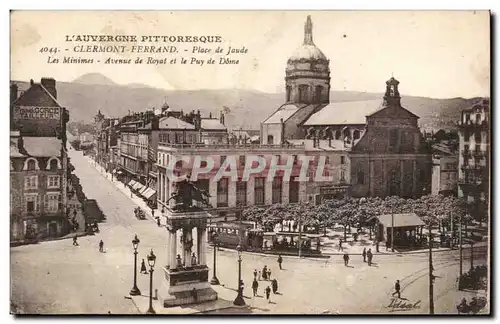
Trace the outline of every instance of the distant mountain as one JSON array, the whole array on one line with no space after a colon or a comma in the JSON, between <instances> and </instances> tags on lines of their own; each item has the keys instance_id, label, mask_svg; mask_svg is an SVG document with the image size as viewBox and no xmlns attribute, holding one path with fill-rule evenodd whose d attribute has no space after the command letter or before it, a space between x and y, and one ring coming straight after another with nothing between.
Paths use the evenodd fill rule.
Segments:
<instances>
[{"instance_id":1,"label":"distant mountain","mask_svg":"<svg viewBox=\"0 0 500 324\"><path fill-rule=\"evenodd\" d=\"M91 85L107 85L112 86L117 84L109 78L102 74L98 73L89 73L81 76L75 79L72 83Z\"/></svg>"},{"instance_id":2,"label":"distant mountain","mask_svg":"<svg viewBox=\"0 0 500 324\"><path fill-rule=\"evenodd\" d=\"M257 91L232 89L218 90L179 90L173 91L153 88L142 84L118 85L108 78L97 73L83 75L73 82L57 82L58 101L70 111L70 121L81 121L90 124L99 109L107 117L121 117L126 115L131 111L145 111L154 107L159 108L163 105L166 98L170 107L187 112L198 109L206 117L210 112L214 116L218 116L221 110L226 111L226 123L229 128L260 129L260 123L284 103L285 94L279 93L265 93ZM470 106L478 98L466 99L461 98L445 99L436 99L421 97L403 96L402 105L420 117L419 123L422 128L437 130L442 128L447 129L454 128L460 117L461 110ZM381 99L384 94L347 91L332 91L330 97L332 102L351 101ZM19 82L19 89L26 89L30 85L26 82Z\"/></svg>"}]
</instances>

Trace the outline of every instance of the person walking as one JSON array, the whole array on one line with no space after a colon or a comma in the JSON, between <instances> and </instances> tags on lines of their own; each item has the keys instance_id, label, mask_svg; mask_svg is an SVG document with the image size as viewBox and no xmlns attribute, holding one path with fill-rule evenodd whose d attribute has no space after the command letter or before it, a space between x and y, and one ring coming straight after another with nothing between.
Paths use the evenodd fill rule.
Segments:
<instances>
[{"instance_id":1,"label":"person walking","mask_svg":"<svg viewBox=\"0 0 500 324\"><path fill-rule=\"evenodd\" d=\"M144 259L142 259L140 273L144 274L148 274Z\"/></svg>"},{"instance_id":2,"label":"person walking","mask_svg":"<svg viewBox=\"0 0 500 324\"><path fill-rule=\"evenodd\" d=\"M160 217L157 216L156 218L157 222L157 226L160 227L161 227Z\"/></svg>"},{"instance_id":3,"label":"person walking","mask_svg":"<svg viewBox=\"0 0 500 324\"><path fill-rule=\"evenodd\" d=\"M371 251L371 248L370 248L367 253L368 263L369 267L370 266L372 265L372 261L373 255Z\"/></svg>"},{"instance_id":4,"label":"person walking","mask_svg":"<svg viewBox=\"0 0 500 324\"><path fill-rule=\"evenodd\" d=\"M392 295L393 297L396 293L398 296L398 298L401 298L400 289L400 284L399 280L396 280L395 287L394 285L395 291L395 293L394 291Z\"/></svg>"},{"instance_id":5,"label":"person walking","mask_svg":"<svg viewBox=\"0 0 500 324\"><path fill-rule=\"evenodd\" d=\"M343 243L342 239L340 239L339 242L339 246L338 251L343 251L342 243Z\"/></svg>"},{"instance_id":6,"label":"person walking","mask_svg":"<svg viewBox=\"0 0 500 324\"><path fill-rule=\"evenodd\" d=\"M104 244L102 240L100 240L99 245L99 252L104 252L103 248Z\"/></svg>"},{"instance_id":7,"label":"person walking","mask_svg":"<svg viewBox=\"0 0 500 324\"><path fill-rule=\"evenodd\" d=\"M259 284L255 277L252 284L253 296L256 297L257 295L258 288Z\"/></svg>"},{"instance_id":8,"label":"person walking","mask_svg":"<svg viewBox=\"0 0 500 324\"><path fill-rule=\"evenodd\" d=\"M267 265L265 266L264 267L262 271L262 278L265 280L267 280L267 274L268 276L267 269Z\"/></svg>"},{"instance_id":9,"label":"person walking","mask_svg":"<svg viewBox=\"0 0 500 324\"><path fill-rule=\"evenodd\" d=\"M155 213L153 208L151 208L151 213L153 218L155 218L154 212Z\"/></svg>"},{"instance_id":10,"label":"person walking","mask_svg":"<svg viewBox=\"0 0 500 324\"><path fill-rule=\"evenodd\" d=\"M261 278L261 272L259 269L258 274L258 279L260 282Z\"/></svg>"},{"instance_id":11,"label":"person walking","mask_svg":"<svg viewBox=\"0 0 500 324\"><path fill-rule=\"evenodd\" d=\"M254 274L254 280L258 279L257 278L257 274L258 275L257 269L254 269L253 276Z\"/></svg>"},{"instance_id":12,"label":"person walking","mask_svg":"<svg viewBox=\"0 0 500 324\"><path fill-rule=\"evenodd\" d=\"M346 252L343 257L345 266L348 266L349 258L349 256Z\"/></svg>"},{"instance_id":13,"label":"person walking","mask_svg":"<svg viewBox=\"0 0 500 324\"><path fill-rule=\"evenodd\" d=\"M268 286L265 290L266 298L269 304L271 302L270 298L271 288Z\"/></svg>"},{"instance_id":14,"label":"person walking","mask_svg":"<svg viewBox=\"0 0 500 324\"><path fill-rule=\"evenodd\" d=\"M77 237L76 234L73 238L73 246L79 246L78 242L77 241Z\"/></svg>"},{"instance_id":15,"label":"person walking","mask_svg":"<svg viewBox=\"0 0 500 324\"><path fill-rule=\"evenodd\" d=\"M271 282L273 294L277 294L278 288L278 282L276 278L271 281Z\"/></svg>"},{"instance_id":16,"label":"person walking","mask_svg":"<svg viewBox=\"0 0 500 324\"><path fill-rule=\"evenodd\" d=\"M282 264L283 260L281 254L279 254L278 259L277 261L279 265L279 269L282 270Z\"/></svg>"},{"instance_id":17,"label":"person walking","mask_svg":"<svg viewBox=\"0 0 500 324\"><path fill-rule=\"evenodd\" d=\"M366 262L366 258L367 254L366 248L364 248L362 254L363 258L363 262Z\"/></svg>"},{"instance_id":18,"label":"person walking","mask_svg":"<svg viewBox=\"0 0 500 324\"><path fill-rule=\"evenodd\" d=\"M269 268L268 273L268 280L271 280L271 271Z\"/></svg>"}]
</instances>

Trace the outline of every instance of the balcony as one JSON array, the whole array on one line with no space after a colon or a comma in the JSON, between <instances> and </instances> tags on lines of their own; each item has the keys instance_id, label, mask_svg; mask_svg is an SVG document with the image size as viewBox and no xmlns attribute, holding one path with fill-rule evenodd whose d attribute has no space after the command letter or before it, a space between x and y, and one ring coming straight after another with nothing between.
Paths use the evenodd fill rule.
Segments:
<instances>
[{"instance_id":1,"label":"balcony","mask_svg":"<svg viewBox=\"0 0 500 324\"><path fill-rule=\"evenodd\" d=\"M489 126L489 124L487 120L480 121L470 120L463 121L461 120L458 125L459 127L464 128L488 128Z\"/></svg>"},{"instance_id":2,"label":"balcony","mask_svg":"<svg viewBox=\"0 0 500 324\"><path fill-rule=\"evenodd\" d=\"M483 182L483 178L481 177L470 176L466 176L458 179L458 184L461 185L481 185Z\"/></svg>"}]
</instances>

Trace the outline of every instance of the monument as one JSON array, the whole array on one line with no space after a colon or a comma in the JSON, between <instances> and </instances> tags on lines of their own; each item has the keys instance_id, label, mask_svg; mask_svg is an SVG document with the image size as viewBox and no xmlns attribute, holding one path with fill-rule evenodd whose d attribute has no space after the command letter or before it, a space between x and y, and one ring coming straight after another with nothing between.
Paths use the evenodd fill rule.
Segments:
<instances>
[{"instance_id":1,"label":"monument","mask_svg":"<svg viewBox=\"0 0 500 324\"><path fill-rule=\"evenodd\" d=\"M209 194L205 191L198 188L188 179L175 183L175 191L166 203L171 206L165 210L168 238L167 258L168 262L164 269L165 280L159 294L163 301L164 307L171 307L217 300L217 293L212 289L208 280L209 276L209 269L206 263L207 225L208 214L202 206L210 206L208 200ZM193 229L196 229L196 248L193 252ZM179 231L180 233L180 254L177 245Z\"/></svg>"}]
</instances>

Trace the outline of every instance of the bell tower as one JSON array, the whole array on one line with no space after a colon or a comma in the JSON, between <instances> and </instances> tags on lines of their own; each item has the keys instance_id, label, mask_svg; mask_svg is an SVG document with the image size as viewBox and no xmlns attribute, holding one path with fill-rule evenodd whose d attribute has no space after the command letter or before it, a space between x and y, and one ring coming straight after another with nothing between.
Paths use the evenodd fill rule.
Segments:
<instances>
[{"instance_id":1,"label":"bell tower","mask_svg":"<svg viewBox=\"0 0 500 324\"><path fill-rule=\"evenodd\" d=\"M401 101L400 103L401 98L399 93L398 86L400 82L393 77L392 77L387 81L386 82L386 91L384 97L384 104L387 106L392 106L401 107Z\"/></svg>"}]
</instances>

